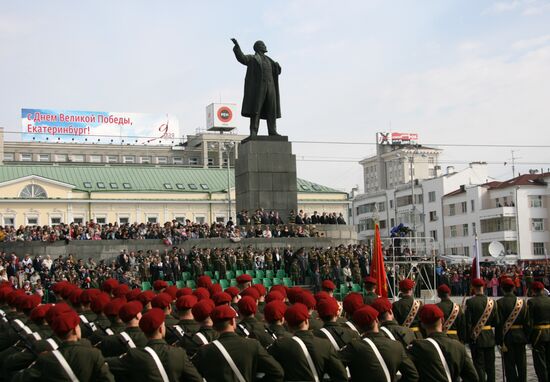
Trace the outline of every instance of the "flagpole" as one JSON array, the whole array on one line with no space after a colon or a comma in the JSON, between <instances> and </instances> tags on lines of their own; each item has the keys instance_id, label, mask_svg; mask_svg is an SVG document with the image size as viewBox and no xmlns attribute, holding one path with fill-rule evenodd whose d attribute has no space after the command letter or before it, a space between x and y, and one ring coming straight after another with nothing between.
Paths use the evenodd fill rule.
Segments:
<instances>
[{"instance_id":1,"label":"flagpole","mask_svg":"<svg viewBox=\"0 0 550 382\"><path fill-rule=\"evenodd\" d=\"M476 231L475 238L475 246L476 266L476 273L475 278L480 278L480 262L479 243L479 238Z\"/></svg>"}]
</instances>

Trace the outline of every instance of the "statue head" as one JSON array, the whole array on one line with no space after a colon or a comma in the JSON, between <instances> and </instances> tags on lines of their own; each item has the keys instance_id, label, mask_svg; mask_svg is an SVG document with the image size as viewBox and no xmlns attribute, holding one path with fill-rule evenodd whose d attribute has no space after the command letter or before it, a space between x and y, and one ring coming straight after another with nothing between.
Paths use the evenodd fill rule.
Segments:
<instances>
[{"instance_id":1,"label":"statue head","mask_svg":"<svg viewBox=\"0 0 550 382\"><path fill-rule=\"evenodd\" d=\"M256 53L266 53L267 51L267 49L265 44L263 41L259 40L260 41L255 42L253 48Z\"/></svg>"}]
</instances>

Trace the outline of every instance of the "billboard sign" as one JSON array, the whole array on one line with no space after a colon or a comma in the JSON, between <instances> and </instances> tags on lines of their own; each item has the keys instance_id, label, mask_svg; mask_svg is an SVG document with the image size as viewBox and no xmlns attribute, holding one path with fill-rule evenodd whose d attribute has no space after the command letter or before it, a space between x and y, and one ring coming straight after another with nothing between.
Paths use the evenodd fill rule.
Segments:
<instances>
[{"instance_id":1,"label":"billboard sign","mask_svg":"<svg viewBox=\"0 0 550 382\"><path fill-rule=\"evenodd\" d=\"M377 132L377 143L380 145L411 145L418 144L418 133L411 133L389 132Z\"/></svg>"},{"instance_id":2,"label":"billboard sign","mask_svg":"<svg viewBox=\"0 0 550 382\"><path fill-rule=\"evenodd\" d=\"M212 131L228 131L233 130L236 126L236 105L224 103L225 104L217 103L212 103L206 107L206 114L207 120L206 122L207 130Z\"/></svg>"},{"instance_id":3,"label":"billboard sign","mask_svg":"<svg viewBox=\"0 0 550 382\"><path fill-rule=\"evenodd\" d=\"M178 119L168 114L154 114L86 111L40 109L29 109L25 108L21 110L22 132L22 141L55 142L97 143L104 144L112 143L121 144L154 144L169 145L177 143L180 139Z\"/></svg>"}]
</instances>

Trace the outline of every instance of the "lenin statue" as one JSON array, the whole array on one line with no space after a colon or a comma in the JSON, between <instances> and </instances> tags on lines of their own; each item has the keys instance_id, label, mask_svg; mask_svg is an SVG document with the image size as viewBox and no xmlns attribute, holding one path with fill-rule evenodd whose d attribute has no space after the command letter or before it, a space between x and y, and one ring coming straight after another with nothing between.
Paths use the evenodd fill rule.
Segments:
<instances>
[{"instance_id":1,"label":"lenin statue","mask_svg":"<svg viewBox=\"0 0 550 382\"><path fill-rule=\"evenodd\" d=\"M268 132L269 136L279 136L276 130L276 119L281 117L278 78L281 72L281 68L279 64L266 55L267 49L265 45L262 41L257 41L254 45L255 54L251 55L244 55L236 39L232 39L234 46L233 51L238 61L242 64L247 66L247 70L245 79L244 96L242 104L242 116L250 118L250 137L258 136L260 118L267 121Z\"/></svg>"}]
</instances>

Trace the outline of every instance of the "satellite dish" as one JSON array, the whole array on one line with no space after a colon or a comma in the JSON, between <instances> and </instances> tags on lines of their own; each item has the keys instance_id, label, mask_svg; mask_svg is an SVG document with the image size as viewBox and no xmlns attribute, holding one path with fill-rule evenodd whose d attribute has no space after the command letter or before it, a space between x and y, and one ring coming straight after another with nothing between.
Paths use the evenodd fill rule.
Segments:
<instances>
[{"instance_id":1,"label":"satellite dish","mask_svg":"<svg viewBox=\"0 0 550 382\"><path fill-rule=\"evenodd\" d=\"M490 254L493 258L498 258L504 254L505 253L505 249L502 243L498 241L492 241L489 245L488 250Z\"/></svg>"}]
</instances>

